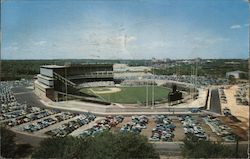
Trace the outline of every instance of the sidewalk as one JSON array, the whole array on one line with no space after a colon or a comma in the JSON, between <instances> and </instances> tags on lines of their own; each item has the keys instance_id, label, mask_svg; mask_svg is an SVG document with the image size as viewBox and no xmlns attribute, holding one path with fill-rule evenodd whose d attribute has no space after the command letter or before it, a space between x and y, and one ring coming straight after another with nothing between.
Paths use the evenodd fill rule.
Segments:
<instances>
[{"instance_id":1,"label":"sidewalk","mask_svg":"<svg viewBox=\"0 0 250 159\"><path fill-rule=\"evenodd\" d=\"M111 112L101 111L97 111L99 110L98 107L93 109L92 111L85 108L84 105L85 104L79 105L72 105L76 102L70 103L68 101L67 106L63 104L66 104L64 103L59 103L60 105L59 107L58 103L53 102L47 103L43 101L41 101L44 105L50 108L54 108L59 109L71 111L86 112L90 112L96 115L106 116L109 115L129 115L127 116L134 115L152 115L163 114L170 115L189 114L200 114L198 113L192 113L189 111L188 111L190 108L171 108L170 107L170 111L167 111L163 112L161 108L157 108L153 109L147 108L147 110L152 110L145 112L141 111L127 112L123 110L127 110L124 108L119 108L118 110L122 109L123 111ZM177 109L182 110L184 109L186 111L178 111L177 113ZM168 110L169 108L165 108L165 110ZM140 109L139 107L137 110ZM174 113L173 111L174 109Z\"/></svg>"}]
</instances>

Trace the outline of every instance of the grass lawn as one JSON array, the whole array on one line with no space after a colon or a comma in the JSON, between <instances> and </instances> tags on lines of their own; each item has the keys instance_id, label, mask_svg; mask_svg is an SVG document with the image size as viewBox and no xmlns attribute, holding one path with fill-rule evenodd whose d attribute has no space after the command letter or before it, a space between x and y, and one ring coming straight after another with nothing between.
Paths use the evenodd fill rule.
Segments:
<instances>
[{"instance_id":1,"label":"grass lawn","mask_svg":"<svg viewBox=\"0 0 250 159\"><path fill-rule=\"evenodd\" d=\"M107 101L113 102L116 103L133 104L138 103L145 103L146 101L146 86L141 86L137 87L117 87L121 89L121 92L102 94L96 94ZM154 95L155 101L160 101L164 99L167 99L167 96L169 92L169 89L163 87L157 86L156 85L154 89L155 91L155 97ZM107 91L108 87L104 87L102 88L90 88L82 89L81 91L85 93L94 94L90 89L91 89L94 91ZM148 93L149 101L153 100L152 99L152 87L148 87Z\"/></svg>"}]
</instances>

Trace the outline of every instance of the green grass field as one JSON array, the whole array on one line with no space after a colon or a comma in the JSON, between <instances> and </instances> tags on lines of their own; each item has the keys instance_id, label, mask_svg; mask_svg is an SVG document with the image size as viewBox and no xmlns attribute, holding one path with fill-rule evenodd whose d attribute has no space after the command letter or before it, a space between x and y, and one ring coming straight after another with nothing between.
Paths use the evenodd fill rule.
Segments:
<instances>
[{"instance_id":1,"label":"green grass field","mask_svg":"<svg viewBox=\"0 0 250 159\"><path fill-rule=\"evenodd\" d=\"M97 95L100 98L106 101L117 103L130 104L142 103L146 103L146 86L139 86L137 87L116 87L121 89L121 91L113 93L105 93L105 94L94 92L96 91L100 92L109 90L109 88L108 87L88 88L81 89L80 91L85 93ZM159 101L166 100L169 92L169 89L163 87L157 86L156 85L154 89L155 91L155 96L154 94L155 101ZM152 87L148 87L148 96L149 101L152 101Z\"/></svg>"}]
</instances>

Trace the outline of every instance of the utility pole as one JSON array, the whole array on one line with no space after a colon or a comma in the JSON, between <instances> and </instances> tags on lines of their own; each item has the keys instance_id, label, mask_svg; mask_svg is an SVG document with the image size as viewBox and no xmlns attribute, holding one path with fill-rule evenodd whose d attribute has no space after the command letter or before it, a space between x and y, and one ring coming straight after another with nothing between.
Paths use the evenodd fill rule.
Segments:
<instances>
[{"instance_id":1,"label":"utility pole","mask_svg":"<svg viewBox=\"0 0 250 159\"><path fill-rule=\"evenodd\" d=\"M236 141L236 153L235 151L236 155L236 158L238 158L238 154L239 144L239 139L237 135L235 135Z\"/></svg>"},{"instance_id":2,"label":"utility pole","mask_svg":"<svg viewBox=\"0 0 250 159\"><path fill-rule=\"evenodd\" d=\"M196 61L195 70L195 88L194 86L195 95L196 97L196 91L195 90L197 87L197 82L198 68L198 59L196 59L195 63Z\"/></svg>"},{"instance_id":3,"label":"utility pole","mask_svg":"<svg viewBox=\"0 0 250 159\"><path fill-rule=\"evenodd\" d=\"M67 76L67 71L65 66L65 88L66 94L65 98L66 96L66 102L67 100L67 80L66 82Z\"/></svg>"},{"instance_id":4,"label":"utility pole","mask_svg":"<svg viewBox=\"0 0 250 159\"><path fill-rule=\"evenodd\" d=\"M192 92L191 94L192 88L192 66L191 64L191 68L190 81L191 85L190 86L190 98L192 98Z\"/></svg>"},{"instance_id":5,"label":"utility pole","mask_svg":"<svg viewBox=\"0 0 250 159\"><path fill-rule=\"evenodd\" d=\"M148 108L148 77L146 80L146 105Z\"/></svg>"},{"instance_id":6,"label":"utility pole","mask_svg":"<svg viewBox=\"0 0 250 159\"><path fill-rule=\"evenodd\" d=\"M180 78L180 64L178 64L176 68L176 72L177 80L178 82Z\"/></svg>"},{"instance_id":7,"label":"utility pole","mask_svg":"<svg viewBox=\"0 0 250 159\"><path fill-rule=\"evenodd\" d=\"M152 109L154 109L154 85L155 81L154 72L154 67L153 70L153 74L152 87Z\"/></svg>"}]
</instances>

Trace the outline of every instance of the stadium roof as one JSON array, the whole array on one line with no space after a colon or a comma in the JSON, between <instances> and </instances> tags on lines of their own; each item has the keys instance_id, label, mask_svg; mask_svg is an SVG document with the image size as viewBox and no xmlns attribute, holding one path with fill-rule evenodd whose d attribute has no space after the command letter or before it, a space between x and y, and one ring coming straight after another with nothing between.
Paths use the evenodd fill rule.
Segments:
<instances>
[{"instance_id":1,"label":"stadium roof","mask_svg":"<svg viewBox=\"0 0 250 159\"><path fill-rule=\"evenodd\" d=\"M235 71L227 72L227 74L236 73L245 73L247 72L236 70L238 71Z\"/></svg>"},{"instance_id":2,"label":"stadium roof","mask_svg":"<svg viewBox=\"0 0 250 159\"><path fill-rule=\"evenodd\" d=\"M54 65L44 65L40 67L44 68L65 68L67 66Z\"/></svg>"}]
</instances>

